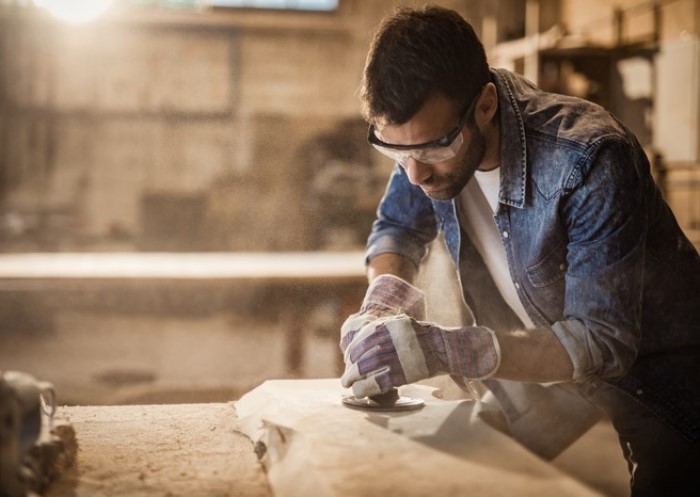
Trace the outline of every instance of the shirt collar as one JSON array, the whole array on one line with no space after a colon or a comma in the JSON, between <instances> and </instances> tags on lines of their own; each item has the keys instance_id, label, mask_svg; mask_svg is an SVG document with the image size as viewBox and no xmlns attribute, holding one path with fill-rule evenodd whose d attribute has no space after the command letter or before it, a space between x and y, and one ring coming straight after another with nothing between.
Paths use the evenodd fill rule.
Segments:
<instances>
[{"instance_id":1,"label":"shirt collar","mask_svg":"<svg viewBox=\"0 0 700 497\"><path fill-rule=\"evenodd\" d=\"M517 103L514 92L514 75L506 70L498 69L491 69L492 79L497 88L499 103L499 119L501 151L501 184L499 194L499 202L518 208L524 208L526 195L527 155L523 118Z\"/></svg>"}]
</instances>

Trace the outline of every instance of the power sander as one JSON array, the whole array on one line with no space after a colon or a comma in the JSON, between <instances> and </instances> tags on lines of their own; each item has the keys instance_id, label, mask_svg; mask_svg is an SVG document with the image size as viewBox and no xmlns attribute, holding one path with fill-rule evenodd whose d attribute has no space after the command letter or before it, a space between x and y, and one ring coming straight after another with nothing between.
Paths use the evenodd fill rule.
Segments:
<instances>
[{"instance_id":1,"label":"power sander","mask_svg":"<svg viewBox=\"0 0 700 497\"><path fill-rule=\"evenodd\" d=\"M377 411L390 412L410 411L422 408L425 402L421 399L410 397L400 395L397 388L391 388L388 392L373 396L359 398L355 396L344 397L342 401L345 406L356 409Z\"/></svg>"}]
</instances>

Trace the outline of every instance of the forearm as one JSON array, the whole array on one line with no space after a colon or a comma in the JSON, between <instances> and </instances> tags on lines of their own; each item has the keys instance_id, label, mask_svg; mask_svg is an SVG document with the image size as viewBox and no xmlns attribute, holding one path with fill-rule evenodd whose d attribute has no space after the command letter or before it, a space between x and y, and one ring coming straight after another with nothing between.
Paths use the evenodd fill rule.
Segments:
<instances>
[{"instance_id":1,"label":"forearm","mask_svg":"<svg viewBox=\"0 0 700 497\"><path fill-rule=\"evenodd\" d=\"M494 376L498 378L518 381L542 383L558 381L571 381L573 374L573 365L568 353L551 329L542 327L524 330L502 331L495 330L501 357L500 364ZM415 264L407 257L394 253L383 253L370 260L367 267L367 275L370 282L382 274L391 274L399 277L411 283L415 280L418 270Z\"/></svg>"},{"instance_id":2,"label":"forearm","mask_svg":"<svg viewBox=\"0 0 700 497\"><path fill-rule=\"evenodd\" d=\"M503 332L495 331L501 354L501 360L500 365L494 376L498 378L526 382L544 383L558 381L571 381L573 376L573 365L567 352L555 334L548 328L535 328L531 329Z\"/></svg>"},{"instance_id":3,"label":"forearm","mask_svg":"<svg viewBox=\"0 0 700 497\"><path fill-rule=\"evenodd\" d=\"M369 260L367 268L367 275L369 282L373 281L376 277L385 274L391 274L399 277L410 283L414 282L418 269L414 263L407 257L394 253L383 253Z\"/></svg>"}]
</instances>

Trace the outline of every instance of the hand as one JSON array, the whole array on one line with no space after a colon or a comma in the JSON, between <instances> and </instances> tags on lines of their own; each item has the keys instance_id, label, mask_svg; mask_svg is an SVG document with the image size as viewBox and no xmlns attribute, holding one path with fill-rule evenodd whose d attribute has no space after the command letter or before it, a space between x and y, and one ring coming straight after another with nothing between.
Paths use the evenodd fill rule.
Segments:
<instances>
[{"instance_id":1,"label":"hand","mask_svg":"<svg viewBox=\"0 0 700 497\"><path fill-rule=\"evenodd\" d=\"M349 316L341 327L341 334L340 345L341 351L345 352L346 348L363 326L382 317L404 314L419 320L425 319L425 298L423 292L399 277L387 274L376 277L369 286L359 312Z\"/></svg>"},{"instance_id":2,"label":"hand","mask_svg":"<svg viewBox=\"0 0 700 497\"><path fill-rule=\"evenodd\" d=\"M352 387L354 395L358 397L371 396L386 392L394 387L415 382L442 373L449 373L471 379L482 379L490 377L498 368L500 361L500 350L494 332L484 327L442 328L433 324L421 322L404 315L372 320L365 324L348 345L345 351L346 370L341 379L343 387Z\"/></svg>"}]
</instances>

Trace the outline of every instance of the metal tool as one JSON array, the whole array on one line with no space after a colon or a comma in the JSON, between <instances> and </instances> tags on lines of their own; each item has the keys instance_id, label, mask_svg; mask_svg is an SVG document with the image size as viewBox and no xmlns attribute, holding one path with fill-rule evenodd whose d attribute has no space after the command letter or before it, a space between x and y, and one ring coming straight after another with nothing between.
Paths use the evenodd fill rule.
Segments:
<instances>
[{"instance_id":1,"label":"metal tool","mask_svg":"<svg viewBox=\"0 0 700 497\"><path fill-rule=\"evenodd\" d=\"M0 497L24 497L28 495L35 495L33 492L39 484L31 455L32 449L38 441L44 423L50 423L55 410L55 397L52 385L46 382L40 382L30 375L14 371L0 371L0 430Z\"/></svg>"}]
</instances>

